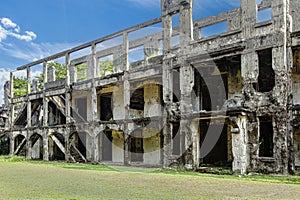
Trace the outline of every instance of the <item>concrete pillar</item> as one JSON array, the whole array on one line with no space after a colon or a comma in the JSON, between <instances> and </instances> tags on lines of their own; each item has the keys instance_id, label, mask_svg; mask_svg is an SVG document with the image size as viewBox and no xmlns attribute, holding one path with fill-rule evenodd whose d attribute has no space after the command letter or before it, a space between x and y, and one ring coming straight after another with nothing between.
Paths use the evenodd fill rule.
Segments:
<instances>
[{"instance_id":1,"label":"concrete pillar","mask_svg":"<svg viewBox=\"0 0 300 200\"><path fill-rule=\"evenodd\" d=\"M65 110L66 118L66 122L68 125L71 121L71 95L70 91L67 90L65 94ZM66 59L66 84L69 89L70 86L71 75L70 64L70 55L68 52L65 57Z\"/></svg>"},{"instance_id":2,"label":"concrete pillar","mask_svg":"<svg viewBox=\"0 0 300 200\"><path fill-rule=\"evenodd\" d=\"M192 10L193 0L184 0L186 1L181 1L180 10L180 41L181 47L185 47L182 45L187 45L192 39L193 41L193 32L194 26L193 28Z\"/></svg>"},{"instance_id":3,"label":"concrete pillar","mask_svg":"<svg viewBox=\"0 0 300 200\"><path fill-rule=\"evenodd\" d=\"M71 160L70 157L71 157L70 148L70 139L69 141L70 133L70 129L71 128L67 127L65 132L64 134L64 138L65 144L63 144L65 148L65 159L67 162Z\"/></svg>"},{"instance_id":4,"label":"concrete pillar","mask_svg":"<svg viewBox=\"0 0 300 200\"><path fill-rule=\"evenodd\" d=\"M9 153L12 157L14 155L15 141L12 134L10 134L10 148Z\"/></svg>"},{"instance_id":5,"label":"concrete pillar","mask_svg":"<svg viewBox=\"0 0 300 200\"><path fill-rule=\"evenodd\" d=\"M14 76L12 72L10 72L10 100L9 104L10 102L9 106L10 110L9 115L9 128L12 128L13 127L14 119L14 105L12 101L14 97Z\"/></svg>"},{"instance_id":6,"label":"concrete pillar","mask_svg":"<svg viewBox=\"0 0 300 200\"><path fill-rule=\"evenodd\" d=\"M164 55L162 68L163 68L162 78L163 90L163 99L166 106L163 115L163 121L164 127L162 133L163 137L163 166L168 168L171 163L172 145L171 146L172 134L172 125L169 121L170 116L169 115L173 98L173 86L172 63L172 59L168 58L169 54L168 53L172 46L172 17L170 12L171 6L168 2L164 0L165 1L161 1L162 5L162 11L163 41L163 55Z\"/></svg>"},{"instance_id":7,"label":"concrete pillar","mask_svg":"<svg viewBox=\"0 0 300 200\"><path fill-rule=\"evenodd\" d=\"M129 119L129 114L130 96L130 85L128 79L127 73L126 73L123 87L124 101L124 113L125 117L124 130L124 164L127 165L129 164L131 159L130 156L130 140L129 131L130 133L129 127L129 123L128 125Z\"/></svg>"},{"instance_id":8,"label":"concrete pillar","mask_svg":"<svg viewBox=\"0 0 300 200\"><path fill-rule=\"evenodd\" d=\"M233 118L230 120L234 121L239 129L239 132L234 131L233 133L232 131L232 150L233 158L232 169L235 174L246 174L248 168L250 163L250 158L248 144L248 130L247 126L248 120L246 116L241 116Z\"/></svg>"},{"instance_id":9,"label":"concrete pillar","mask_svg":"<svg viewBox=\"0 0 300 200\"><path fill-rule=\"evenodd\" d=\"M91 75L93 79L92 78L91 98L92 121L92 129L90 129L91 136L89 137L90 141L90 150L87 145L87 147L90 151L90 160L95 163L98 162L98 154L99 150L98 149L99 147L97 138L98 130L96 126L97 126L98 116L98 112L97 95L97 91L95 85L95 79L97 76L97 60L96 53L97 49L96 48L96 44L94 44L93 43L92 48L91 68L92 73ZM87 154L87 160L89 160L89 156Z\"/></svg>"},{"instance_id":10,"label":"concrete pillar","mask_svg":"<svg viewBox=\"0 0 300 200\"><path fill-rule=\"evenodd\" d=\"M8 106L10 101L9 98L10 100L10 81L7 81L4 86L4 105Z\"/></svg>"},{"instance_id":11,"label":"concrete pillar","mask_svg":"<svg viewBox=\"0 0 300 200\"><path fill-rule=\"evenodd\" d=\"M276 104L279 111L274 116L276 125L279 131L276 136L276 140L274 145L275 157L276 162L278 162L277 167L278 167L277 171L284 174L288 174L289 172L293 174L295 170L294 163L292 127L292 112L287 109L292 105L292 101L289 97L292 93L292 86L291 73L292 63L293 57L288 38L290 38L291 30L291 23L289 13L289 0L272 0L272 9L273 27L274 33L278 35L278 40L281 41L280 45L272 49L272 67L275 72L276 83L275 88L273 94L273 98L276 99ZM280 146L280 149L275 147Z\"/></svg>"},{"instance_id":12,"label":"concrete pillar","mask_svg":"<svg viewBox=\"0 0 300 200\"><path fill-rule=\"evenodd\" d=\"M49 142L48 135L48 130L46 129L42 130L44 131L43 138L43 145L42 143L43 147L43 160L45 161L49 161L49 147L48 140Z\"/></svg>"},{"instance_id":13,"label":"concrete pillar","mask_svg":"<svg viewBox=\"0 0 300 200\"><path fill-rule=\"evenodd\" d=\"M93 144L94 140L92 140L92 136L90 136L87 132L86 134L86 145L85 143L86 147L86 159L89 161L94 161L94 157L93 159L94 155L93 146L94 146Z\"/></svg>"},{"instance_id":14,"label":"concrete pillar","mask_svg":"<svg viewBox=\"0 0 300 200\"><path fill-rule=\"evenodd\" d=\"M56 70L54 66L49 66L48 69L48 82L52 82L56 80L56 73L55 75Z\"/></svg>"},{"instance_id":15,"label":"concrete pillar","mask_svg":"<svg viewBox=\"0 0 300 200\"><path fill-rule=\"evenodd\" d=\"M31 127L32 117L32 111L31 106L32 104L30 100L28 100L27 105L27 128Z\"/></svg>"},{"instance_id":16,"label":"concrete pillar","mask_svg":"<svg viewBox=\"0 0 300 200\"><path fill-rule=\"evenodd\" d=\"M32 142L30 138L28 133L27 133L26 148L26 158L28 159L32 159L32 155L31 157L32 151Z\"/></svg>"},{"instance_id":17,"label":"concrete pillar","mask_svg":"<svg viewBox=\"0 0 300 200\"><path fill-rule=\"evenodd\" d=\"M32 84L32 92L35 93L38 91L38 83L37 79L33 79Z\"/></svg>"},{"instance_id":18,"label":"concrete pillar","mask_svg":"<svg viewBox=\"0 0 300 200\"><path fill-rule=\"evenodd\" d=\"M199 121L197 120L193 120L190 125L191 129L192 137L192 142L193 150L192 148L193 162L193 167L194 169L198 167L199 167L200 161L200 138L199 125Z\"/></svg>"}]
</instances>

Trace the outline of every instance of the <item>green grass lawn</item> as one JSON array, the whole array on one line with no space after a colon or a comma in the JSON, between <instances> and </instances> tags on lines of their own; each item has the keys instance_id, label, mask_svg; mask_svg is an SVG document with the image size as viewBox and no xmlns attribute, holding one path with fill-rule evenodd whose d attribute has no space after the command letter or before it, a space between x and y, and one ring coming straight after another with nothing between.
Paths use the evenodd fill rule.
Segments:
<instances>
[{"instance_id":1,"label":"green grass lawn","mask_svg":"<svg viewBox=\"0 0 300 200\"><path fill-rule=\"evenodd\" d=\"M8 158L0 157L0 199L229 199L300 199L300 176L284 177L256 176L245 176L241 177L237 176L201 174L193 172L170 170L149 169L126 167L112 167L100 165L70 164L64 163L33 161L28 161L18 158Z\"/></svg>"}]
</instances>

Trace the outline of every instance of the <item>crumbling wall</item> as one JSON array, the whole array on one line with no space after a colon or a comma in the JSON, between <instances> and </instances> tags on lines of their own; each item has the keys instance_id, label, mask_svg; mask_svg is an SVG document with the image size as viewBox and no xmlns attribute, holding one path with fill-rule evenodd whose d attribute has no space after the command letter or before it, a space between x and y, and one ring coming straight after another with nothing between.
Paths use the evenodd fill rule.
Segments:
<instances>
[{"instance_id":1,"label":"crumbling wall","mask_svg":"<svg viewBox=\"0 0 300 200\"><path fill-rule=\"evenodd\" d=\"M294 138L293 136L294 141L294 145L295 157L295 166L299 168L300 166L300 130L298 127L294 132Z\"/></svg>"},{"instance_id":2,"label":"crumbling wall","mask_svg":"<svg viewBox=\"0 0 300 200\"><path fill-rule=\"evenodd\" d=\"M112 133L113 138L112 143L112 162L119 163L123 163L124 161L124 139L123 132L113 130Z\"/></svg>"},{"instance_id":3,"label":"crumbling wall","mask_svg":"<svg viewBox=\"0 0 300 200\"><path fill-rule=\"evenodd\" d=\"M161 142L159 130L158 130L154 128L145 128L143 131L144 159L144 164L153 165L159 165L161 160Z\"/></svg>"}]
</instances>

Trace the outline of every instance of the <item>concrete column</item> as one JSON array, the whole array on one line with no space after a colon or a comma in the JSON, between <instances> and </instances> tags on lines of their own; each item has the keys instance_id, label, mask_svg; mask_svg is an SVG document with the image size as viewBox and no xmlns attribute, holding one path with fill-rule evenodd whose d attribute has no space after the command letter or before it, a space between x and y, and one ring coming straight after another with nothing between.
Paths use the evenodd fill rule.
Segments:
<instances>
[{"instance_id":1,"label":"concrete column","mask_svg":"<svg viewBox=\"0 0 300 200\"><path fill-rule=\"evenodd\" d=\"M10 101L10 81L7 81L4 86L4 105L8 106Z\"/></svg>"},{"instance_id":2,"label":"concrete column","mask_svg":"<svg viewBox=\"0 0 300 200\"><path fill-rule=\"evenodd\" d=\"M27 134L26 149L26 157L27 159L31 159L32 158L32 154L31 156L32 152L32 141L30 139L29 134Z\"/></svg>"},{"instance_id":3,"label":"concrete column","mask_svg":"<svg viewBox=\"0 0 300 200\"><path fill-rule=\"evenodd\" d=\"M44 129L43 144L42 143L43 147L43 160L45 161L49 161L49 147L48 140L49 142L48 135L48 130L46 129Z\"/></svg>"},{"instance_id":4,"label":"concrete column","mask_svg":"<svg viewBox=\"0 0 300 200\"><path fill-rule=\"evenodd\" d=\"M69 90L68 90L70 87L70 79L71 81L70 76L71 72L70 71L70 55L68 52L65 57L66 59L66 84L67 90L65 94L65 110L66 118L66 122L68 125L71 121L71 94Z\"/></svg>"},{"instance_id":5,"label":"concrete column","mask_svg":"<svg viewBox=\"0 0 300 200\"><path fill-rule=\"evenodd\" d=\"M131 159L130 156L130 147L129 124L128 125L129 119L129 115L130 97L130 85L128 79L128 73L126 73L123 87L124 91L123 90L124 100L124 112L125 116L124 127L124 164L127 165L129 164Z\"/></svg>"},{"instance_id":6,"label":"concrete column","mask_svg":"<svg viewBox=\"0 0 300 200\"><path fill-rule=\"evenodd\" d=\"M188 0L184 1L180 1L182 2L180 6L180 42L182 48L184 46L182 45L187 45L192 39L193 41L193 27L192 10L193 0Z\"/></svg>"},{"instance_id":7,"label":"concrete column","mask_svg":"<svg viewBox=\"0 0 300 200\"><path fill-rule=\"evenodd\" d=\"M48 126L48 102L46 97L45 86L48 80L48 69L47 62L44 62L43 65L43 74L44 78L43 83L43 126Z\"/></svg>"},{"instance_id":8,"label":"concrete column","mask_svg":"<svg viewBox=\"0 0 300 200\"><path fill-rule=\"evenodd\" d=\"M93 80L92 81L91 96L91 100L92 120L92 129L90 129L91 137L89 138L90 140L90 154L91 152L90 158L94 163L98 162L98 149L99 147L97 138L98 130L96 126L97 126L98 116L98 112L97 95L97 91L95 85L95 79L97 76L97 68L96 48L96 44L93 44L92 47L92 57L91 62L92 76ZM87 158L89 161L89 157L87 154ZM88 145L87 148L88 150Z\"/></svg>"},{"instance_id":9,"label":"concrete column","mask_svg":"<svg viewBox=\"0 0 300 200\"><path fill-rule=\"evenodd\" d=\"M66 131L64 134L65 146L65 159L67 162L71 160L70 157L71 157L70 150L70 143L69 139L70 135L70 128L68 127L67 126Z\"/></svg>"},{"instance_id":10,"label":"concrete column","mask_svg":"<svg viewBox=\"0 0 300 200\"><path fill-rule=\"evenodd\" d=\"M14 119L14 105L12 99L13 101L14 95L14 76L12 72L10 72L10 105L9 109L10 107L9 118L9 128L12 128L13 127Z\"/></svg>"},{"instance_id":11,"label":"concrete column","mask_svg":"<svg viewBox=\"0 0 300 200\"><path fill-rule=\"evenodd\" d=\"M87 132L86 134L86 145L85 143L86 147L86 159L89 161L94 161L94 155L93 146L94 146L93 144L94 140L92 140L92 136L90 136Z\"/></svg>"},{"instance_id":12,"label":"concrete column","mask_svg":"<svg viewBox=\"0 0 300 200\"><path fill-rule=\"evenodd\" d=\"M32 84L32 92L35 93L38 91L38 83L37 79L33 79Z\"/></svg>"},{"instance_id":13,"label":"concrete column","mask_svg":"<svg viewBox=\"0 0 300 200\"><path fill-rule=\"evenodd\" d=\"M11 133L10 136L10 150L9 151L11 156L13 156L14 155L15 141Z\"/></svg>"},{"instance_id":14,"label":"concrete column","mask_svg":"<svg viewBox=\"0 0 300 200\"><path fill-rule=\"evenodd\" d=\"M163 63L162 83L163 85L163 99L166 106L167 110L165 108L163 115L163 119L164 127L162 132L163 134L163 154L162 152L163 158L163 166L168 168L171 163L172 145L171 146L172 134L172 125L169 121L170 116L169 115L173 98L173 90L172 59L168 59L168 52L172 45L172 15L168 14L166 8L162 7L163 13L162 23L163 27L163 56L164 54ZM162 6L167 5L162 1Z\"/></svg>"},{"instance_id":15,"label":"concrete column","mask_svg":"<svg viewBox=\"0 0 300 200\"><path fill-rule=\"evenodd\" d=\"M198 167L199 167L200 161L200 138L199 125L199 121L197 120L193 120L190 125L192 134L192 142L193 150L192 148L193 162L193 167L194 169Z\"/></svg>"},{"instance_id":16,"label":"concrete column","mask_svg":"<svg viewBox=\"0 0 300 200\"><path fill-rule=\"evenodd\" d=\"M56 79L56 73L55 75L56 70L54 66L49 66L48 69L48 81L51 82L55 81Z\"/></svg>"},{"instance_id":17,"label":"concrete column","mask_svg":"<svg viewBox=\"0 0 300 200\"><path fill-rule=\"evenodd\" d=\"M32 104L30 100L28 100L27 105L27 128L31 127L32 117L32 111L31 106Z\"/></svg>"},{"instance_id":18,"label":"concrete column","mask_svg":"<svg viewBox=\"0 0 300 200\"><path fill-rule=\"evenodd\" d=\"M246 173L250 163L250 158L248 145L248 130L247 126L248 120L246 116L240 116L238 117L233 118L230 120L234 121L239 129L239 132L233 132L232 135L232 150L233 158L232 169L235 174L244 174Z\"/></svg>"}]
</instances>

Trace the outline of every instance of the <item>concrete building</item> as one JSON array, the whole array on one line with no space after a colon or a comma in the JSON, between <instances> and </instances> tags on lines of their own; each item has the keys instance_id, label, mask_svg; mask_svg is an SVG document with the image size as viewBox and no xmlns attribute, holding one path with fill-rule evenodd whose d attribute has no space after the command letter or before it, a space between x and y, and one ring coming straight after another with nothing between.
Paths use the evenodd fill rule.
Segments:
<instances>
[{"instance_id":1,"label":"concrete building","mask_svg":"<svg viewBox=\"0 0 300 200\"><path fill-rule=\"evenodd\" d=\"M6 133L10 140L10 154L25 155L30 159L57 160L147 166L162 166L166 167L180 165L195 169L201 166L231 166L234 173L243 174L250 172L281 174L293 174L300 163L300 16L297 11L300 7L300 2L296 0L264 0L258 5L255 0L241 0L239 8L211 17L196 20L192 18L193 0L161 0L162 13L161 17L79 46L57 54L25 65L12 72L6 101L10 111ZM15 96L14 76L21 71L27 71L27 96ZM66 60L62 65L66 70L65 76L57 78L56 68L52 61L60 59ZM43 65L43 83L31 77L33 67ZM226 25L226 30L209 35L204 35L205 30L220 25ZM270 12L270 19L260 19L260 12ZM178 15L180 22L178 28L171 24ZM73 56L79 52L85 52L80 56Z\"/></svg>"}]
</instances>

